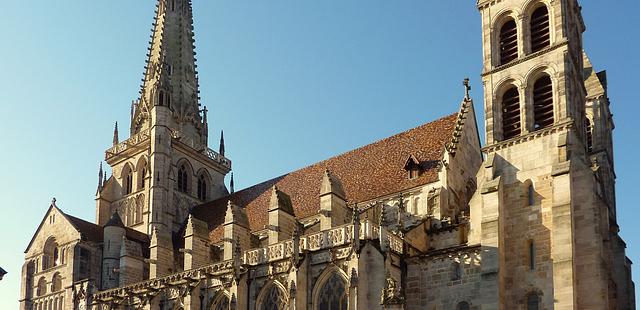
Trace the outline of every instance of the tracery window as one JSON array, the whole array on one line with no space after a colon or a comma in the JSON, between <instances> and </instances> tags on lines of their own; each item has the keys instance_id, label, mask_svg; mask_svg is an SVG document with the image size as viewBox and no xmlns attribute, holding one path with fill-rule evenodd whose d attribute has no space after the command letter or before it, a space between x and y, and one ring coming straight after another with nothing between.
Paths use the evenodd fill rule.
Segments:
<instances>
[{"instance_id":1,"label":"tracery window","mask_svg":"<svg viewBox=\"0 0 640 310\"><path fill-rule=\"evenodd\" d=\"M287 303L286 297L283 291L275 284L271 284L266 288L267 290L258 307L259 310L277 310L286 309Z\"/></svg>"},{"instance_id":2,"label":"tracery window","mask_svg":"<svg viewBox=\"0 0 640 310\"><path fill-rule=\"evenodd\" d=\"M318 295L318 300L316 301L317 309L322 310L346 310L348 305L348 301L346 289L346 283L339 274L334 273L323 283Z\"/></svg>"},{"instance_id":3,"label":"tracery window","mask_svg":"<svg viewBox=\"0 0 640 310\"><path fill-rule=\"evenodd\" d=\"M130 166L127 165L124 169L122 175L122 179L123 185L122 183L123 189L123 195L127 195L132 193L133 191L133 183L132 172Z\"/></svg>"},{"instance_id":4,"label":"tracery window","mask_svg":"<svg viewBox=\"0 0 640 310\"><path fill-rule=\"evenodd\" d=\"M549 13L547 7L543 5L534 11L531 16L530 24L531 44L531 48L532 52L536 52L541 50L550 45L550 32Z\"/></svg>"},{"instance_id":5,"label":"tracery window","mask_svg":"<svg viewBox=\"0 0 640 310\"><path fill-rule=\"evenodd\" d=\"M534 84L533 94L534 116L534 129L536 130L548 127L554 124L553 90L552 82L550 77L546 74L539 78Z\"/></svg>"},{"instance_id":6,"label":"tracery window","mask_svg":"<svg viewBox=\"0 0 640 310\"><path fill-rule=\"evenodd\" d=\"M207 179L206 177L203 173L198 179L197 189L197 193L198 199L202 200L206 200L207 196Z\"/></svg>"},{"instance_id":7,"label":"tracery window","mask_svg":"<svg viewBox=\"0 0 640 310\"><path fill-rule=\"evenodd\" d=\"M520 101L519 94L517 87L512 87L503 94L502 101L502 121L503 139L506 140L520 135L521 131Z\"/></svg>"},{"instance_id":8,"label":"tracery window","mask_svg":"<svg viewBox=\"0 0 640 310\"><path fill-rule=\"evenodd\" d=\"M188 175L186 166L183 164L179 167L178 174L178 190L182 192L188 192L188 179L189 175Z\"/></svg>"},{"instance_id":9,"label":"tracery window","mask_svg":"<svg viewBox=\"0 0 640 310\"><path fill-rule=\"evenodd\" d=\"M500 65L508 63L518 58L517 28L516 22L513 19L509 18L502 26L500 29L499 40L499 45Z\"/></svg>"}]
</instances>

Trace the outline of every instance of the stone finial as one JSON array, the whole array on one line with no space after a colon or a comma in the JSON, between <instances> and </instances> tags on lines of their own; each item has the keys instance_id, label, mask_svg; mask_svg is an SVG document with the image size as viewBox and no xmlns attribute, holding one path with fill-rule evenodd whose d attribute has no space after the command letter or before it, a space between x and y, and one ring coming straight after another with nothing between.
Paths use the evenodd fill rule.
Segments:
<instances>
[{"instance_id":1,"label":"stone finial","mask_svg":"<svg viewBox=\"0 0 640 310\"><path fill-rule=\"evenodd\" d=\"M465 88L465 98L464 96L465 101L469 101L471 99L470 95L471 87L469 78L465 78L463 81L463 84Z\"/></svg>"},{"instance_id":2,"label":"stone finial","mask_svg":"<svg viewBox=\"0 0 640 310\"><path fill-rule=\"evenodd\" d=\"M225 156L225 148L224 135L224 131L222 130L221 132L219 148L219 153L221 156Z\"/></svg>"},{"instance_id":3,"label":"stone finial","mask_svg":"<svg viewBox=\"0 0 640 310\"><path fill-rule=\"evenodd\" d=\"M101 161L99 167L98 180L97 193L100 193L102 190L104 183L103 184L104 174L102 164L102 162Z\"/></svg>"},{"instance_id":4,"label":"stone finial","mask_svg":"<svg viewBox=\"0 0 640 310\"><path fill-rule=\"evenodd\" d=\"M118 124L116 121L115 123L113 137L113 144L114 146L118 144L119 142Z\"/></svg>"},{"instance_id":5,"label":"stone finial","mask_svg":"<svg viewBox=\"0 0 640 310\"><path fill-rule=\"evenodd\" d=\"M327 168L323 176L320 193L321 196L328 194L334 194L338 196L343 199L345 199L346 195L341 182L337 177L333 176Z\"/></svg>"},{"instance_id":6,"label":"stone finial","mask_svg":"<svg viewBox=\"0 0 640 310\"><path fill-rule=\"evenodd\" d=\"M225 224L236 224L249 229L249 224L247 215L244 209L240 207L235 204L229 199L225 216Z\"/></svg>"},{"instance_id":7,"label":"stone finial","mask_svg":"<svg viewBox=\"0 0 640 310\"><path fill-rule=\"evenodd\" d=\"M269 211L277 210L281 210L291 215L294 215L294 211L291 200L290 196L283 192L279 190L277 186L273 186L272 191L269 207Z\"/></svg>"},{"instance_id":8,"label":"stone finial","mask_svg":"<svg viewBox=\"0 0 640 310\"><path fill-rule=\"evenodd\" d=\"M57 207L56 203L56 199L57 198L53 197L51 202L51 206L56 207Z\"/></svg>"},{"instance_id":9,"label":"stone finial","mask_svg":"<svg viewBox=\"0 0 640 310\"><path fill-rule=\"evenodd\" d=\"M234 192L234 175L232 171L231 175L230 184L230 193L233 194Z\"/></svg>"}]
</instances>

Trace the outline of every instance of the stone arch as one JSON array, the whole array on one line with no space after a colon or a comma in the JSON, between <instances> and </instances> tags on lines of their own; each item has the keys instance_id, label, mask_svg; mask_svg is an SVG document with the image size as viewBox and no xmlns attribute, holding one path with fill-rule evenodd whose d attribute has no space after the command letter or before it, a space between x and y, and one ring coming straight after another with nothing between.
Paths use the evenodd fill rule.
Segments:
<instances>
[{"instance_id":1,"label":"stone arch","mask_svg":"<svg viewBox=\"0 0 640 310\"><path fill-rule=\"evenodd\" d=\"M125 163L121 171L120 177L121 179L122 192L122 196L125 196L132 193L134 189L133 185L134 185L133 181L134 183L133 177L135 169L133 165L131 163L127 162L128 163Z\"/></svg>"},{"instance_id":2,"label":"stone arch","mask_svg":"<svg viewBox=\"0 0 640 310\"><path fill-rule=\"evenodd\" d=\"M196 175L197 191L197 195L198 199L203 200L207 200L210 196L210 191L212 180L211 176L207 170L203 168L198 170Z\"/></svg>"},{"instance_id":3,"label":"stone arch","mask_svg":"<svg viewBox=\"0 0 640 310\"><path fill-rule=\"evenodd\" d=\"M55 237L51 236L45 242L43 249L42 266L42 270L45 270L54 267L58 265L60 260L60 255L58 245Z\"/></svg>"},{"instance_id":4,"label":"stone arch","mask_svg":"<svg viewBox=\"0 0 640 310\"><path fill-rule=\"evenodd\" d=\"M501 34L505 25L510 22L514 23L516 34L516 60L519 55L519 46L520 44L518 39L522 30L518 21L519 21L520 12L511 8L507 8L498 13L491 23L491 44L492 64L495 67L503 65L509 62L509 61L503 63L501 55Z\"/></svg>"},{"instance_id":5,"label":"stone arch","mask_svg":"<svg viewBox=\"0 0 640 310\"><path fill-rule=\"evenodd\" d=\"M188 194L192 192L192 182L193 176L195 175L193 167L189 161L185 158L180 158L176 163L176 172L177 170L176 179L176 188L177 190Z\"/></svg>"},{"instance_id":6,"label":"stone arch","mask_svg":"<svg viewBox=\"0 0 640 310\"><path fill-rule=\"evenodd\" d=\"M62 278L59 272L56 272L52 277L51 288L51 292L56 292L62 290Z\"/></svg>"},{"instance_id":7,"label":"stone arch","mask_svg":"<svg viewBox=\"0 0 640 310\"><path fill-rule=\"evenodd\" d=\"M42 296L46 294L47 293L46 286L46 280L44 277L40 277L37 284L36 295L38 296Z\"/></svg>"},{"instance_id":8,"label":"stone arch","mask_svg":"<svg viewBox=\"0 0 640 310\"><path fill-rule=\"evenodd\" d=\"M348 301L349 279L345 273L339 268L332 266L325 269L315 282L312 294L313 305L312 309L348 310ZM333 296L326 295L327 292L332 292ZM340 292L341 289L344 292ZM326 308L323 306L329 306Z\"/></svg>"},{"instance_id":9,"label":"stone arch","mask_svg":"<svg viewBox=\"0 0 640 310\"><path fill-rule=\"evenodd\" d=\"M147 185L147 181L149 174L149 165L146 156L141 156L138 160L136 167L136 181L137 187L136 185L137 190L141 190L145 188L148 184Z\"/></svg>"},{"instance_id":10,"label":"stone arch","mask_svg":"<svg viewBox=\"0 0 640 310\"><path fill-rule=\"evenodd\" d=\"M527 38L530 38L531 32L530 25L531 21L531 17L534 11L542 7L546 7L548 13L549 31L549 45L553 44L555 39L554 18L554 9L549 0L527 0L523 5L521 10L523 15L524 23L522 24L526 25L524 34L526 34ZM531 46L529 40L525 40L525 45L526 53L531 53Z\"/></svg>"},{"instance_id":11,"label":"stone arch","mask_svg":"<svg viewBox=\"0 0 640 310\"><path fill-rule=\"evenodd\" d=\"M231 301L231 295L227 291L220 289L214 295L210 300L206 308L206 309L211 310L229 310Z\"/></svg>"},{"instance_id":12,"label":"stone arch","mask_svg":"<svg viewBox=\"0 0 640 310\"><path fill-rule=\"evenodd\" d=\"M271 280L266 283L259 294L257 300L256 306L256 310L276 310L283 309L288 303L288 297L286 293L286 288L282 284L275 280Z\"/></svg>"}]
</instances>

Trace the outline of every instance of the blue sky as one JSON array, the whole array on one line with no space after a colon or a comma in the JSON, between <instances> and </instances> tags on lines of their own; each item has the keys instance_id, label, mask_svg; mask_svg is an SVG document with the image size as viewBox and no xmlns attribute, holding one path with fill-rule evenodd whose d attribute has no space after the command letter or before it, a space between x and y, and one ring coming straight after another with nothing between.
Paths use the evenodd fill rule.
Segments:
<instances>
[{"instance_id":1,"label":"blue sky","mask_svg":"<svg viewBox=\"0 0 640 310\"><path fill-rule=\"evenodd\" d=\"M233 160L237 189L250 185L399 132L456 111L463 95L462 78L470 77L478 111L482 111L480 19L474 1L292 0L258 1L233 0L217 1L194 0L195 29L202 103L210 108L210 146L216 150L220 130L224 128L228 156ZM0 1L0 130L2 134L0 157L0 203L3 216L0 228L0 265L10 273L0 283L0 309L16 308L24 250L54 195L63 211L93 221L95 215L94 200L98 165L111 141L114 121L119 121L127 129L130 102L137 97L149 38L155 1L119 0L103 1L63 0ZM635 157L640 150L637 95L640 60L637 56L640 2L636 0L582 1L587 31L584 38L585 47L597 69L608 71L609 91L616 125L615 146L619 222L632 260L640 263L640 227L634 220L640 216L634 200L634 180L640 173ZM633 278L640 279L637 267Z\"/></svg>"}]
</instances>

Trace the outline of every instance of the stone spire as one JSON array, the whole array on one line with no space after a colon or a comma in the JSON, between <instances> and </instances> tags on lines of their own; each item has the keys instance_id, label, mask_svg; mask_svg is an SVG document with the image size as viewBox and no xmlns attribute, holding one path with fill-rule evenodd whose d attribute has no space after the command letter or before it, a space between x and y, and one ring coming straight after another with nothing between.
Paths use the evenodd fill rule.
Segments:
<instances>
[{"instance_id":1,"label":"stone spire","mask_svg":"<svg viewBox=\"0 0 640 310\"><path fill-rule=\"evenodd\" d=\"M224 132L222 129L221 134L219 148L219 153L221 156L225 156L225 147L224 136Z\"/></svg>"},{"instance_id":2,"label":"stone spire","mask_svg":"<svg viewBox=\"0 0 640 310\"><path fill-rule=\"evenodd\" d=\"M119 142L118 124L117 121L115 123L113 137L113 144L114 146L118 144Z\"/></svg>"},{"instance_id":3,"label":"stone spire","mask_svg":"<svg viewBox=\"0 0 640 310\"><path fill-rule=\"evenodd\" d=\"M233 194L234 192L234 175L232 171L231 175L230 184L230 193Z\"/></svg>"},{"instance_id":4,"label":"stone spire","mask_svg":"<svg viewBox=\"0 0 640 310\"><path fill-rule=\"evenodd\" d=\"M147 57L144 76L139 101L134 105L133 120L131 128L131 134L135 134L141 130L151 127L151 119L150 114L155 106L164 106L169 108L174 119L167 125L173 125L175 130L182 129L184 124L192 124L198 134L202 135L204 125L199 107L199 87L195 54L192 7L191 0L157 0L155 17Z\"/></svg>"},{"instance_id":5,"label":"stone spire","mask_svg":"<svg viewBox=\"0 0 640 310\"><path fill-rule=\"evenodd\" d=\"M99 167L98 180L97 193L100 193L102 190L104 183L103 184L104 174L102 164L102 162L101 161Z\"/></svg>"}]
</instances>

